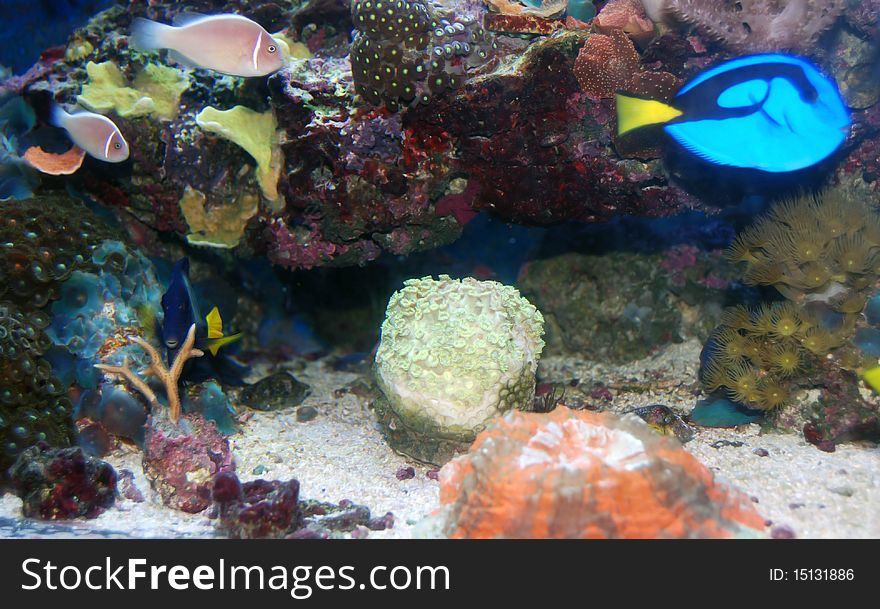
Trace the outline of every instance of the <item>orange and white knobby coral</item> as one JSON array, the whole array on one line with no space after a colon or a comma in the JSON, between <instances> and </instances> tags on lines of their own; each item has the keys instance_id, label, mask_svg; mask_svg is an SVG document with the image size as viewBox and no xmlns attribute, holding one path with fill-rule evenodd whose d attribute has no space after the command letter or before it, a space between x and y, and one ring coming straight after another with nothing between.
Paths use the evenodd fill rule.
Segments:
<instances>
[{"instance_id":1,"label":"orange and white knobby coral","mask_svg":"<svg viewBox=\"0 0 880 609\"><path fill-rule=\"evenodd\" d=\"M765 521L755 510L748 497L715 481L710 471L673 439L659 435L637 417L569 410L564 405L547 414L514 412L493 421L478 437L468 453L451 461L440 472L442 508L438 515L444 535L455 538L718 538L761 535Z\"/></svg>"}]
</instances>

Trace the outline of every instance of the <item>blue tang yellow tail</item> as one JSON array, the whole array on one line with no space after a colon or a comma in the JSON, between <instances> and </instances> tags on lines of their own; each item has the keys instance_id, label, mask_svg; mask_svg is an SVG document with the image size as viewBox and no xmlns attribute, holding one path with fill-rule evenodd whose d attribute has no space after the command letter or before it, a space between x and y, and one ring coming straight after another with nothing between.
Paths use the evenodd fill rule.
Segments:
<instances>
[{"instance_id":1,"label":"blue tang yellow tail","mask_svg":"<svg viewBox=\"0 0 880 609\"><path fill-rule=\"evenodd\" d=\"M826 159L843 144L851 124L851 118L835 83L805 59L781 54L763 54L736 58L705 71L684 85L669 103L622 93L617 94L618 135L649 125L663 125L664 131L686 150L712 164L777 173L797 171L810 167Z\"/></svg>"}]
</instances>

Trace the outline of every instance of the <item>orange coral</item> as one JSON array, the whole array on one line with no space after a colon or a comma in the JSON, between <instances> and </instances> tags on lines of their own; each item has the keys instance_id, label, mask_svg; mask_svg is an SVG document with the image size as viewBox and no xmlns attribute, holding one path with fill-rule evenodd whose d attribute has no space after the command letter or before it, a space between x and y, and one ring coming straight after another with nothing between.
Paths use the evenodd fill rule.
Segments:
<instances>
[{"instance_id":1,"label":"orange coral","mask_svg":"<svg viewBox=\"0 0 880 609\"><path fill-rule=\"evenodd\" d=\"M622 29L611 29L608 34L592 34L579 53L574 65L573 72L584 92L596 98L611 98L619 90L664 101L671 99L684 82L668 72L657 72L641 71L640 58L632 41Z\"/></svg>"},{"instance_id":2,"label":"orange coral","mask_svg":"<svg viewBox=\"0 0 880 609\"><path fill-rule=\"evenodd\" d=\"M640 42L645 42L653 36L654 30L654 24L648 17L642 4L641 0L610 0L599 12L593 21L598 31L604 34L609 34L614 30L622 30Z\"/></svg>"},{"instance_id":3,"label":"orange coral","mask_svg":"<svg viewBox=\"0 0 880 609\"><path fill-rule=\"evenodd\" d=\"M42 173L50 175L69 175L77 171L82 164L85 156L85 151L76 146L63 153L59 154L47 152L38 146L32 146L24 153L23 158L27 163Z\"/></svg>"},{"instance_id":4,"label":"orange coral","mask_svg":"<svg viewBox=\"0 0 880 609\"><path fill-rule=\"evenodd\" d=\"M761 534L765 523L746 496L717 484L709 470L672 439L658 435L637 417L569 410L562 405L549 414L515 412L494 420L478 437L468 453L448 463L440 472L442 509L439 515L445 535L455 538L719 538Z\"/></svg>"},{"instance_id":5,"label":"orange coral","mask_svg":"<svg viewBox=\"0 0 880 609\"><path fill-rule=\"evenodd\" d=\"M590 36L579 53L574 65L574 74L583 90L594 97L605 98L613 97L616 91L627 86L633 75L640 70L640 58L631 40L623 31L615 29L606 34L594 34Z\"/></svg>"}]
</instances>

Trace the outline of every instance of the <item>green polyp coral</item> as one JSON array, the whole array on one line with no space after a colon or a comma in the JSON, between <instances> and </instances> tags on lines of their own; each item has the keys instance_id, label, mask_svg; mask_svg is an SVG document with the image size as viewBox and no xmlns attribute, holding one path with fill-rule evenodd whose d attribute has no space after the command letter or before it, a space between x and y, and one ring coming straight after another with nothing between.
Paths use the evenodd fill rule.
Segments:
<instances>
[{"instance_id":1,"label":"green polyp coral","mask_svg":"<svg viewBox=\"0 0 880 609\"><path fill-rule=\"evenodd\" d=\"M196 122L204 131L221 136L238 145L254 158L257 164L256 176L265 197L271 201L278 199L277 185L282 166L282 159L276 119L272 111L260 113L243 106L236 106L228 110L222 111L210 106L202 110L196 117Z\"/></svg>"},{"instance_id":2,"label":"green polyp coral","mask_svg":"<svg viewBox=\"0 0 880 609\"><path fill-rule=\"evenodd\" d=\"M713 331L704 349L700 374L701 381L708 391L724 390L730 398L753 408L773 409L786 403L793 388L816 368L820 360L829 358L842 368L859 368L862 363L857 351L850 347L860 314L880 275L880 215L874 207L840 190L832 190L813 196L803 196L778 203L739 235L727 253L729 259L745 264L745 283L774 286L789 301L761 305L757 308L733 307L723 313L720 326Z\"/></svg>"},{"instance_id":3,"label":"green polyp coral","mask_svg":"<svg viewBox=\"0 0 880 609\"><path fill-rule=\"evenodd\" d=\"M737 238L727 253L731 259L745 264L744 280L752 285L772 285L788 299L800 304L815 302L825 303L834 310L847 314L860 313L880 273L880 215L875 207L840 190L831 190L816 196L804 196L779 203Z\"/></svg>"},{"instance_id":4,"label":"green polyp coral","mask_svg":"<svg viewBox=\"0 0 880 609\"><path fill-rule=\"evenodd\" d=\"M465 449L490 419L515 407L532 404L537 363L544 345L542 337L544 320L540 312L511 286L468 278L456 281L442 274L437 281L431 277L409 280L389 300L375 362L375 374L385 399L380 401L378 409L386 437L394 449L415 459L436 464L446 462L456 451Z\"/></svg>"},{"instance_id":5,"label":"green polyp coral","mask_svg":"<svg viewBox=\"0 0 880 609\"><path fill-rule=\"evenodd\" d=\"M182 93L188 89L191 83L185 72L175 68L149 63L139 72L130 86L116 64L111 61L100 63L89 62L86 67L89 82L83 86L81 94L76 99L79 104L93 111L102 113L112 111L124 118L132 118L150 116L164 120L172 120L178 115Z\"/></svg>"},{"instance_id":6,"label":"green polyp coral","mask_svg":"<svg viewBox=\"0 0 880 609\"><path fill-rule=\"evenodd\" d=\"M259 195L247 192L241 193L234 202L212 206L207 206L207 198L202 192L187 186L179 205L191 232L186 236L189 244L223 248L233 248L237 246L243 234L248 221L256 214L259 208Z\"/></svg>"},{"instance_id":7,"label":"green polyp coral","mask_svg":"<svg viewBox=\"0 0 880 609\"><path fill-rule=\"evenodd\" d=\"M61 296L63 285L81 268L88 266L92 249L114 233L81 203L63 196L45 194L28 201L18 201L14 207L6 206L0 219L0 487L8 468L22 450L41 440L57 447L68 446L73 439L73 405L67 395L67 388L56 376L46 354L53 345L48 329L53 320L50 304Z\"/></svg>"}]
</instances>

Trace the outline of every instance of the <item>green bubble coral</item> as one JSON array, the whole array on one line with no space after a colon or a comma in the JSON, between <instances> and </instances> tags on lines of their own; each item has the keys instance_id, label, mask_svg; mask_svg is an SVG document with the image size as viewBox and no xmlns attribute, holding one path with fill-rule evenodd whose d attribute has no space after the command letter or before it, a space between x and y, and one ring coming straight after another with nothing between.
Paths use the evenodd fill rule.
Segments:
<instances>
[{"instance_id":1,"label":"green bubble coral","mask_svg":"<svg viewBox=\"0 0 880 609\"><path fill-rule=\"evenodd\" d=\"M182 93L188 89L191 83L185 72L174 68L150 63L144 66L130 86L116 64L111 61L101 63L89 62L86 67L89 80L83 87L81 93L77 98L78 103L88 109L99 113L114 112L123 118L132 118L148 116L164 120L173 120L178 114Z\"/></svg>"},{"instance_id":2,"label":"green bubble coral","mask_svg":"<svg viewBox=\"0 0 880 609\"><path fill-rule=\"evenodd\" d=\"M456 281L442 274L437 280L430 277L405 281L405 287L390 297L375 363L375 374L385 398L379 409L386 436L394 449L420 460L433 463L445 462L456 451L467 447L490 419L515 407L529 405L533 401L537 363L543 346L543 318L540 312L511 286L468 278Z\"/></svg>"},{"instance_id":3,"label":"green bubble coral","mask_svg":"<svg viewBox=\"0 0 880 609\"><path fill-rule=\"evenodd\" d=\"M265 197L271 201L277 200L279 196L277 186L282 166L282 160L276 119L271 111L260 113L243 106L236 106L228 110L222 111L210 106L202 110L196 117L196 122L204 131L221 136L238 145L254 158L257 164L257 178Z\"/></svg>"}]
</instances>

